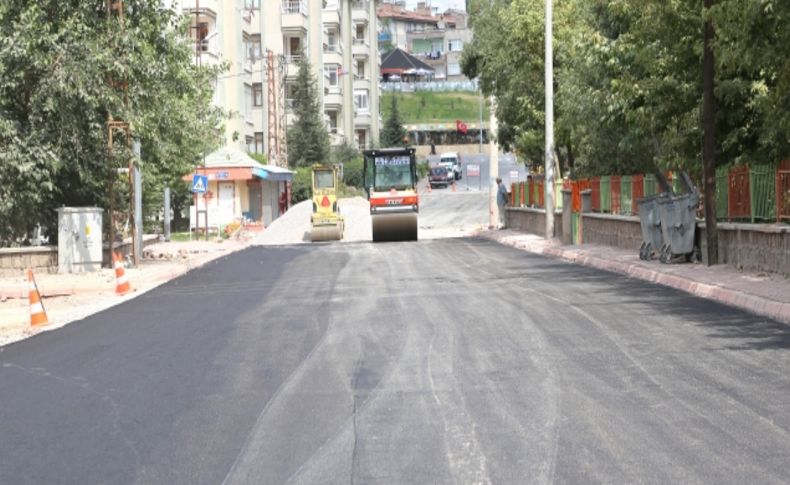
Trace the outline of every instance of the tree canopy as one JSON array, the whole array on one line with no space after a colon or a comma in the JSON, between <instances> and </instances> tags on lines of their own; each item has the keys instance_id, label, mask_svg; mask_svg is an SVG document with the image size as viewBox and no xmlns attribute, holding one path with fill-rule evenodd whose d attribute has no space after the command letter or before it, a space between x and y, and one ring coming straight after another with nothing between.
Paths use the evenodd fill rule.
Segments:
<instances>
[{"instance_id":1,"label":"tree canopy","mask_svg":"<svg viewBox=\"0 0 790 485\"><path fill-rule=\"evenodd\" d=\"M300 55L298 61L299 71L293 87L293 109L295 116L294 122L287 129L288 161L291 167L304 167L319 163L327 163L329 158L330 144L328 132L323 119L320 94L317 87L317 82L312 73L310 62L305 55Z\"/></svg>"},{"instance_id":2,"label":"tree canopy","mask_svg":"<svg viewBox=\"0 0 790 485\"><path fill-rule=\"evenodd\" d=\"M702 134L702 62L704 21L709 14L715 29L717 163L747 162L777 162L790 152L790 140L786 135L790 126L790 32L784 27L790 19L790 4L768 0L719 0L707 14L699 0L571 0L554 3L555 131L557 157L576 174L624 174L657 168L684 168L695 174L701 170ZM535 166L543 166L544 122L544 0L481 0L469 2L475 39L464 47L461 66L467 77L479 77L484 94L496 96L500 127L496 140L507 148L513 148Z\"/></svg>"},{"instance_id":3,"label":"tree canopy","mask_svg":"<svg viewBox=\"0 0 790 485\"><path fill-rule=\"evenodd\" d=\"M382 131L380 135L380 143L382 147L395 147L406 145L407 133L402 122L400 113L398 109L397 100L394 95L391 99L391 106Z\"/></svg>"},{"instance_id":4,"label":"tree canopy","mask_svg":"<svg viewBox=\"0 0 790 485\"><path fill-rule=\"evenodd\" d=\"M199 68L193 65L194 44L188 41L188 25L176 12L144 0L125 0L124 23L106 13L104 1L6 0L0 3L0 145L4 146L0 153L0 245L23 244L34 225L40 224L51 234L56 223L55 208L63 205L108 207L108 182L116 177L116 168L126 166L131 155L122 136L116 136L112 160L108 154L107 114L131 124L133 135L142 142L142 167L147 184L180 184L180 177L191 170L200 155L219 144L222 112L211 104L214 79L223 66ZM129 206L120 189L115 208ZM126 92L118 87L121 82L128 84ZM122 180L116 187L123 189Z\"/></svg>"}]
</instances>

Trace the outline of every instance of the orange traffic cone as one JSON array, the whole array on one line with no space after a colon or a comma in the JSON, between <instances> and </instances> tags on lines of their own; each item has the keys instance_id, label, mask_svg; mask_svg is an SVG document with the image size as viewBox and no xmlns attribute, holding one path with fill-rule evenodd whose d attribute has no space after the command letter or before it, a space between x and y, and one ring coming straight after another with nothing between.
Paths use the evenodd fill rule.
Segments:
<instances>
[{"instance_id":1,"label":"orange traffic cone","mask_svg":"<svg viewBox=\"0 0 790 485\"><path fill-rule=\"evenodd\" d=\"M118 254L114 252L112 253L116 278L116 288L115 292L119 295L123 295L132 290L129 281L125 273L121 258L117 255Z\"/></svg>"},{"instance_id":2,"label":"orange traffic cone","mask_svg":"<svg viewBox=\"0 0 790 485\"><path fill-rule=\"evenodd\" d=\"M456 184L457 183L453 182L452 187L452 191L455 192L456 192Z\"/></svg>"},{"instance_id":3,"label":"orange traffic cone","mask_svg":"<svg viewBox=\"0 0 790 485\"><path fill-rule=\"evenodd\" d=\"M45 310L41 301L40 294L36 285L32 270L28 268L27 274L29 285L29 298L30 310L31 326L38 326L45 325L49 323Z\"/></svg>"}]
</instances>

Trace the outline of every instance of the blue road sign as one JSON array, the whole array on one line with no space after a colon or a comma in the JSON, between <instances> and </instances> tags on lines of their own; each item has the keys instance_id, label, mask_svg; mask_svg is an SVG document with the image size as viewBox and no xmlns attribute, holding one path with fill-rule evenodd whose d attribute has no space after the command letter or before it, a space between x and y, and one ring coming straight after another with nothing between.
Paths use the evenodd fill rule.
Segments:
<instances>
[{"instance_id":1,"label":"blue road sign","mask_svg":"<svg viewBox=\"0 0 790 485\"><path fill-rule=\"evenodd\" d=\"M193 193L205 193L207 190L207 184L208 180L207 176L203 175L193 175L192 190Z\"/></svg>"}]
</instances>

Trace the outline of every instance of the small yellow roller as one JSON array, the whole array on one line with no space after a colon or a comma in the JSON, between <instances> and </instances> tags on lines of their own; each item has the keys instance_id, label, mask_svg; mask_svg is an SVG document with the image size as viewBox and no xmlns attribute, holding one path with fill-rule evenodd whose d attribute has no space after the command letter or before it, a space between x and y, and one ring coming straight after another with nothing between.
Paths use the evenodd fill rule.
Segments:
<instances>
[{"instance_id":1,"label":"small yellow roller","mask_svg":"<svg viewBox=\"0 0 790 485\"><path fill-rule=\"evenodd\" d=\"M321 241L342 240L344 231L344 218L340 215L337 200L337 191L336 191L338 176L336 167L314 166L312 170L312 202L313 210L311 216L311 240L315 242Z\"/></svg>"}]
</instances>

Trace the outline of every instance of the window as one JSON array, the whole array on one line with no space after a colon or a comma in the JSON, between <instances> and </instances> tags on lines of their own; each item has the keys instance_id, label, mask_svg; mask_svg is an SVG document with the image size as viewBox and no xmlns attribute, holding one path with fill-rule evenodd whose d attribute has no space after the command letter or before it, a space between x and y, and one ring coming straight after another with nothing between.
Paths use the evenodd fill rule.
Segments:
<instances>
[{"instance_id":1,"label":"window","mask_svg":"<svg viewBox=\"0 0 790 485\"><path fill-rule=\"evenodd\" d=\"M254 34L249 37L248 52L248 59L254 62L262 57L261 54L261 38L260 34Z\"/></svg>"},{"instance_id":2,"label":"window","mask_svg":"<svg viewBox=\"0 0 790 485\"><path fill-rule=\"evenodd\" d=\"M260 8L260 0L244 0L244 8L247 10L259 10Z\"/></svg>"},{"instance_id":3,"label":"window","mask_svg":"<svg viewBox=\"0 0 790 485\"><path fill-rule=\"evenodd\" d=\"M327 111L326 114L328 121L330 133L336 134L337 132L337 111Z\"/></svg>"},{"instance_id":4,"label":"window","mask_svg":"<svg viewBox=\"0 0 790 485\"><path fill-rule=\"evenodd\" d=\"M355 90L354 93L355 106L359 113L369 113L368 98L368 90L364 89L365 90Z\"/></svg>"},{"instance_id":5,"label":"window","mask_svg":"<svg viewBox=\"0 0 790 485\"><path fill-rule=\"evenodd\" d=\"M460 65L457 63L448 63L447 70L448 77L449 76L453 76L460 75L461 73Z\"/></svg>"},{"instance_id":6,"label":"window","mask_svg":"<svg viewBox=\"0 0 790 485\"><path fill-rule=\"evenodd\" d=\"M263 132L255 132L254 135L254 152L257 153L264 153L264 148L263 143L264 139Z\"/></svg>"},{"instance_id":7,"label":"window","mask_svg":"<svg viewBox=\"0 0 790 485\"><path fill-rule=\"evenodd\" d=\"M363 24L357 24L356 27L355 40L356 38L355 42L358 43L364 42L365 38L365 25Z\"/></svg>"},{"instance_id":8,"label":"window","mask_svg":"<svg viewBox=\"0 0 790 485\"><path fill-rule=\"evenodd\" d=\"M245 97L244 103L245 111L245 119L248 121L252 121L253 94L253 90L251 85L245 83L244 87Z\"/></svg>"},{"instance_id":9,"label":"window","mask_svg":"<svg viewBox=\"0 0 790 485\"><path fill-rule=\"evenodd\" d=\"M245 136L245 140L247 147L247 151L251 153L252 152L254 151L254 138L251 136Z\"/></svg>"},{"instance_id":10,"label":"window","mask_svg":"<svg viewBox=\"0 0 790 485\"><path fill-rule=\"evenodd\" d=\"M206 22L199 22L196 27L193 27L194 31L194 35L196 40L196 44L199 44L200 51L206 52L208 49L208 42L204 41L208 37L209 29L209 24Z\"/></svg>"},{"instance_id":11,"label":"window","mask_svg":"<svg viewBox=\"0 0 790 485\"><path fill-rule=\"evenodd\" d=\"M337 46L337 35L335 31L330 31L327 35L327 51L330 52L336 52L338 51Z\"/></svg>"},{"instance_id":12,"label":"window","mask_svg":"<svg viewBox=\"0 0 790 485\"><path fill-rule=\"evenodd\" d=\"M339 85L339 80L338 73L340 69L340 66L336 64L325 64L324 68L326 77L328 80L328 86L335 87Z\"/></svg>"},{"instance_id":13,"label":"window","mask_svg":"<svg viewBox=\"0 0 790 485\"><path fill-rule=\"evenodd\" d=\"M461 39L450 39L448 42L448 51L452 52L456 52L464 50L463 49L463 44Z\"/></svg>"},{"instance_id":14,"label":"window","mask_svg":"<svg viewBox=\"0 0 790 485\"><path fill-rule=\"evenodd\" d=\"M252 85L253 93L253 106L257 107L261 107L263 103L262 83L255 83Z\"/></svg>"},{"instance_id":15,"label":"window","mask_svg":"<svg viewBox=\"0 0 790 485\"><path fill-rule=\"evenodd\" d=\"M365 79L365 70L366 66L364 61L360 60L358 60L356 66L356 79Z\"/></svg>"}]
</instances>

